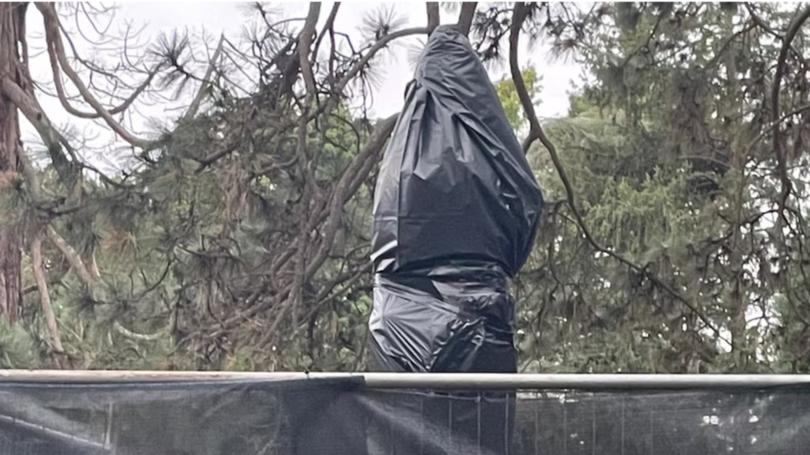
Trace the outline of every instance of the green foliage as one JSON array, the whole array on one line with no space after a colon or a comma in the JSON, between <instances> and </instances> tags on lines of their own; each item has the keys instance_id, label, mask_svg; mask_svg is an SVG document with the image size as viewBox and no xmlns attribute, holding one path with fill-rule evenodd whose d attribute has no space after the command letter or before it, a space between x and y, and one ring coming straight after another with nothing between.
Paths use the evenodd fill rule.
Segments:
<instances>
[{"instance_id":1,"label":"green foliage","mask_svg":"<svg viewBox=\"0 0 810 455\"><path fill-rule=\"evenodd\" d=\"M597 251L582 236L565 203L553 204L539 233L536 251L516 284L523 303L520 313L522 359L528 371L652 371L656 372L807 371L805 334L807 330L804 263L806 230L801 217L789 217L788 227L773 216L773 198L779 193L771 176L774 168L764 107L768 94L760 79L749 77L775 62L779 50L742 9L708 4L675 4L663 9L649 4L625 4L616 6L613 20L593 28L580 45L581 56L594 78L571 98L570 118L548 124L546 130L559 149L587 225L597 240L645 269L641 274ZM551 201L561 200L565 194L544 152L539 146L530 156ZM777 29L784 29L786 17L765 6L758 12ZM785 93L792 93L805 83L802 75ZM796 159L803 163L807 151L796 149ZM664 281L670 291L650 279L652 275Z\"/></svg>"},{"instance_id":2,"label":"green foliage","mask_svg":"<svg viewBox=\"0 0 810 455\"><path fill-rule=\"evenodd\" d=\"M505 77L495 84L496 92L504 109L507 118L514 129L518 131L523 129L527 124L527 120L523 112L523 108L511 77ZM533 67L528 67L521 72L527 91L533 100L542 90L541 82L542 78Z\"/></svg>"},{"instance_id":3,"label":"green foliage","mask_svg":"<svg viewBox=\"0 0 810 455\"><path fill-rule=\"evenodd\" d=\"M21 325L10 326L4 319L0 319L0 368L35 368L40 364L38 356L35 342Z\"/></svg>"},{"instance_id":4,"label":"green foliage","mask_svg":"<svg viewBox=\"0 0 810 455\"><path fill-rule=\"evenodd\" d=\"M576 54L589 74L581 90L571 96L568 118L543 123L571 180L578 209L597 242L643 268L641 273L597 250L582 234L547 152L536 143L528 157L549 202L533 253L512 287L518 302L518 341L523 371L550 372L810 372L810 284L807 280L810 256L800 200L808 197L807 142L810 132L806 110L781 126L796 194L783 220L773 208L781 189L775 175L770 85L781 43L754 21L746 8L712 4L620 4L605 6L601 17L552 15L547 22ZM366 159L340 212L328 253L299 287L294 280L301 252L310 258L325 235L324 221L309 217L329 201L337 183L369 140L372 127L349 96L301 132L302 100L281 94L270 74L267 83L245 98L216 95L213 106L167 132L156 150L117 185L85 179L81 203L75 210L52 216L52 224L88 263L95 261L102 277L92 287L82 283L58 250L46 244L45 255L51 295L66 349L77 367L266 370L362 370L372 285L367 263L376 156ZM9 367L49 365L38 292L27 292L23 322L12 328L0 325L0 366ZM36 225L43 209L34 209L25 188L3 193L4 220L24 232ZM783 84L781 110L785 113L808 103L807 74L799 58L792 58ZM520 136L527 121L510 78L494 83L508 119ZM772 6L755 5L759 18L775 30L785 30L793 15ZM52 163L39 174L49 200L65 192ZM539 94L541 77L533 67L522 72L531 97ZM509 9L494 6L491 15L499 31L507 30ZM805 30L793 46L805 56L809 41ZM24 286L34 283L29 266L25 267ZM477 31L495 41L506 35ZM546 21L546 14L533 14L532 21ZM587 33L564 32L585 25Z\"/></svg>"}]
</instances>

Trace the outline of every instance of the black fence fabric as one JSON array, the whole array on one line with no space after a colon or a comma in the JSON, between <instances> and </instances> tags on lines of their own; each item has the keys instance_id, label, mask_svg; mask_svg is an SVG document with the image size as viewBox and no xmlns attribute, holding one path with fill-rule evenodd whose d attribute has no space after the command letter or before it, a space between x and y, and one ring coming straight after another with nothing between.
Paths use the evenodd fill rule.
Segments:
<instances>
[{"instance_id":1,"label":"black fence fabric","mask_svg":"<svg viewBox=\"0 0 810 455\"><path fill-rule=\"evenodd\" d=\"M810 453L810 388L793 387L758 390L694 391L538 391L511 393L460 391L451 393L422 390L373 390L363 387L362 378L270 381L245 381L94 383L0 383L0 455L31 455L162 454L169 455L372 454L500 454L599 455L803 454Z\"/></svg>"}]
</instances>

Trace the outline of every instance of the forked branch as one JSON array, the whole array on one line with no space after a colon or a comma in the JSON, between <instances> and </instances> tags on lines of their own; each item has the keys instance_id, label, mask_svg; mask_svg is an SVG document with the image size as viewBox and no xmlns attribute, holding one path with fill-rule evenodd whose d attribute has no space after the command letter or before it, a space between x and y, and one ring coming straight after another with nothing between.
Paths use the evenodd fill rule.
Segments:
<instances>
[{"instance_id":1,"label":"forked branch","mask_svg":"<svg viewBox=\"0 0 810 455\"><path fill-rule=\"evenodd\" d=\"M133 146L148 150L155 144L151 141L137 137L125 129L95 97L69 63L61 37L59 25L59 19L54 4L50 3L36 3L37 8L43 15L47 44L55 53L59 66L75 86L83 98L116 134Z\"/></svg>"}]
</instances>

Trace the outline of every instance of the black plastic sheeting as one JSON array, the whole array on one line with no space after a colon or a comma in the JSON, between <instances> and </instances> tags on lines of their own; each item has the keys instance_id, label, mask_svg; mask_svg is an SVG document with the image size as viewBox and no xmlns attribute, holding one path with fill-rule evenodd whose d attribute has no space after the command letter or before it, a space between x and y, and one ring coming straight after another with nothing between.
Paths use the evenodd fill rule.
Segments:
<instances>
[{"instance_id":1,"label":"black plastic sheeting","mask_svg":"<svg viewBox=\"0 0 810 455\"><path fill-rule=\"evenodd\" d=\"M374 306L370 321L370 364L372 370L414 372L515 372L517 363L514 335L515 302L507 291L508 280L520 269L529 254L543 203L542 194L485 70L467 40L454 26L440 26L432 33L418 63L415 78L406 91L405 105L389 142L378 177L373 210L372 258L375 272Z\"/></svg>"},{"instance_id":2,"label":"black plastic sheeting","mask_svg":"<svg viewBox=\"0 0 810 455\"><path fill-rule=\"evenodd\" d=\"M810 447L810 388L776 388L761 390L604 392L568 391L518 392L512 410L491 398L492 394L460 391L451 395L415 390L372 390L362 387L362 378L355 379L278 381L239 381L69 384L65 383L0 383L0 455L255 455L310 454L339 455L451 454L622 455L807 454ZM502 438L488 440L480 435L495 424ZM471 417L477 424L457 426L453 422ZM369 448L367 441L373 431L378 445ZM511 412L515 420L500 418L498 412Z\"/></svg>"}]
</instances>

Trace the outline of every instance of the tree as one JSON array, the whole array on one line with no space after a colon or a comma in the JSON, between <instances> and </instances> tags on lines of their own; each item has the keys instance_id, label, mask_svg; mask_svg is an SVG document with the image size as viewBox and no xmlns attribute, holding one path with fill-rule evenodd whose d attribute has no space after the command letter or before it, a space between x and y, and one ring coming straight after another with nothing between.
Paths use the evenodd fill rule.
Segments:
<instances>
[{"instance_id":1,"label":"tree","mask_svg":"<svg viewBox=\"0 0 810 455\"><path fill-rule=\"evenodd\" d=\"M51 226L51 221L59 216L60 211L83 202L81 170L94 168L82 161L65 135L55 128L48 116L41 108L37 99L36 85L30 74L28 48L25 26L27 3L10 3L2 6L3 27L2 31L3 51L0 55L0 67L4 68L0 82L3 122L0 126L0 134L4 139L0 164L7 177L14 174L24 175L25 189L20 185L3 187L6 203L14 204L12 200L21 196L26 198L31 211L15 223L3 226L3 233L0 238L3 248L0 261L3 265L4 292L3 297L9 319L15 320L22 290L20 284L20 251L27 242L31 252L31 266L40 298L41 310L47 326L47 346L56 357L57 363L62 364L65 357L56 317L50 301L47 276L43 265L42 245L46 236L62 254L74 272L90 287L96 278L96 269L85 266L85 259ZM58 98L68 112L75 116L85 118L101 118L121 138L134 146L147 147L150 143L130 133L112 116L127 109L131 100L111 109L103 107L69 62L62 37L55 5L38 3L37 9L43 17L47 48ZM63 191L63 197L51 198L43 193L36 171L24 153L19 136L18 112L23 114L39 134L46 148L58 177L59 189ZM93 109L89 113L74 107L62 81L63 74L72 82L81 99ZM101 73L99 68L86 61L80 60L91 72ZM20 235L26 222L26 230L34 233L26 240ZM105 78L118 82L118 78L107 71ZM136 90L133 99L141 91Z\"/></svg>"},{"instance_id":2,"label":"tree","mask_svg":"<svg viewBox=\"0 0 810 455\"><path fill-rule=\"evenodd\" d=\"M21 247L19 236L14 230L6 226L0 226L0 312L7 321L13 324L17 319L22 298ZM16 110L7 96L3 95L0 99L0 191L6 192L16 183L20 161L20 129ZM0 74L7 75L19 83L22 77L16 63L20 61L18 53L18 45L24 32L24 18L27 5L20 3L5 3L0 6Z\"/></svg>"},{"instance_id":3,"label":"tree","mask_svg":"<svg viewBox=\"0 0 810 455\"><path fill-rule=\"evenodd\" d=\"M83 367L155 365L202 368L311 367L323 345L338 351L331 364L344 367L362 357L361 323L365 313L357 289L369 286L365 227L374 166L396 118L369 119L365 111L377 56L399 38L427 33L427 27L396 28L396 17L384 12L369 18L361 44L333 28L341 5L334 5L319 31L320 4L313 3L300 22L278 17L256 4L257 25L247 41L233 41L224 36L209 50L206 61L195 61L190 38L181 35L165 37L137 59L126 54L112 69L79 55L54 5L36 5L45 25L45 43L53 75L54 95L73 118L96 120L131 152L131 164L121 176L106 175L78 153L73 143L80 140L55 127L38 104L33 81L4 80L3 93L37 129L49 157L44 169L21 157L23 181L8 192L5 204L18 215L15 228L33 234L20 243L28 252L35 285L26 288L26 295L38 298L40 311L27 313L44 321L47 335L39 338L58 364ZM175 123L148 136L135 133L123 117L144 97L165 100L165 92L189 93L187 105ZM90 21L109 12L66 6L61 14L85 14ZM473 4L462 7L462 22L471 20ZM97 93L121 103L105 107ZM130 37L109 37L123 48ZM25 69L25 57L11 63ZM339 327L325 337L330 326Z\"/></svg>"},{"instance_id":4,"label":"tree","mask_svg":"<svg viewBox=\"0 0 810 455\"><path fill-rule=\"evenodd\" d=\"M45 83L32 84L27 73L27 34L17 28L17 46L2 46L3 63L20 70L1 80L5 121L19 113L35 127L43 144L16 145L14 167L2 161L3 231L22 255L10 262L19 272L19 323L0 330L0 363L19 366L33 360L20 353L35 345L49 366L140 368L319 369L362 369L372 282L368 266L370 206L377 163L395 118L373 119L367 112L381 54L404 37L424 37L438 22L438 4L426 6L426 26L407 27L388 9L369 16L359 38L335 28L341 5L324 12L314 3L303 17L280 17L256 4L248 38L169 35L116 63L82 57L63 18L76 13L101 21L107 10L37 4L46 32L42 44L54 75ZM532 257L513 285L518 302L521 358L526 371L807 371L808 298L805 210L808 115L806 10L748 4L597 4L584 10L573 4L515 4L466 5L455 10L483 61L508 64L509 77L495 84L549 201ZM520 68L519 50L540 39L579 60L589 74L571 100L568 118L542 121L534 113L541 68ZM107 151L128 162L120 174L103 173L82 153L88 145L68 127L56 127L36 99L52 94L75 122L93 120L117 140ZM182 109L160 127L143 127L135 109L150 102L174 103ZM106 36L123 49L126 37ZM19 134L3 124L2 138Z\"/></svg>"},{"instance_id":5,"label":"tree","mask_svg":"<svg viewBox=\"0 0 810 455\"><path fill-rule=\"evenodd\" d=\"M789 352L778 348L785 341L794 349L801 341L782 339L786 325L802 331L801 268L805 232L801 206L788 204L786 219L780 214L779 161L767 140L785 128L790 148L802 144L801 134L807 127L802 52L804 40L789 40L776 30L794 30L805 14L746 6L622 4L614 8L581 12L575 20L557 24L575 35L583 21L597 19L589 33L574 41L552 37L557 46L574 46L594 78L572 101L572 118L543 126L535 122L529 136L538 138L550 156L533 155L538 170L551 164L558 175L540 174L552 194L562 195L542 226L534 266L520 277L521 292L543 302L524 312L524 349L538 353L527 358L529 368L599 371L782 371L788 358L791 372L806 368ZM778 72L782 55L788 55L792 86L783 88L791 105L769 110L772 88L766 82ZM802 165L804 153L795 149L790 167ZM537 20L531 9L512 15ZM802 180L797 172L790 180Z\"/></svg>"}]
</instances>

